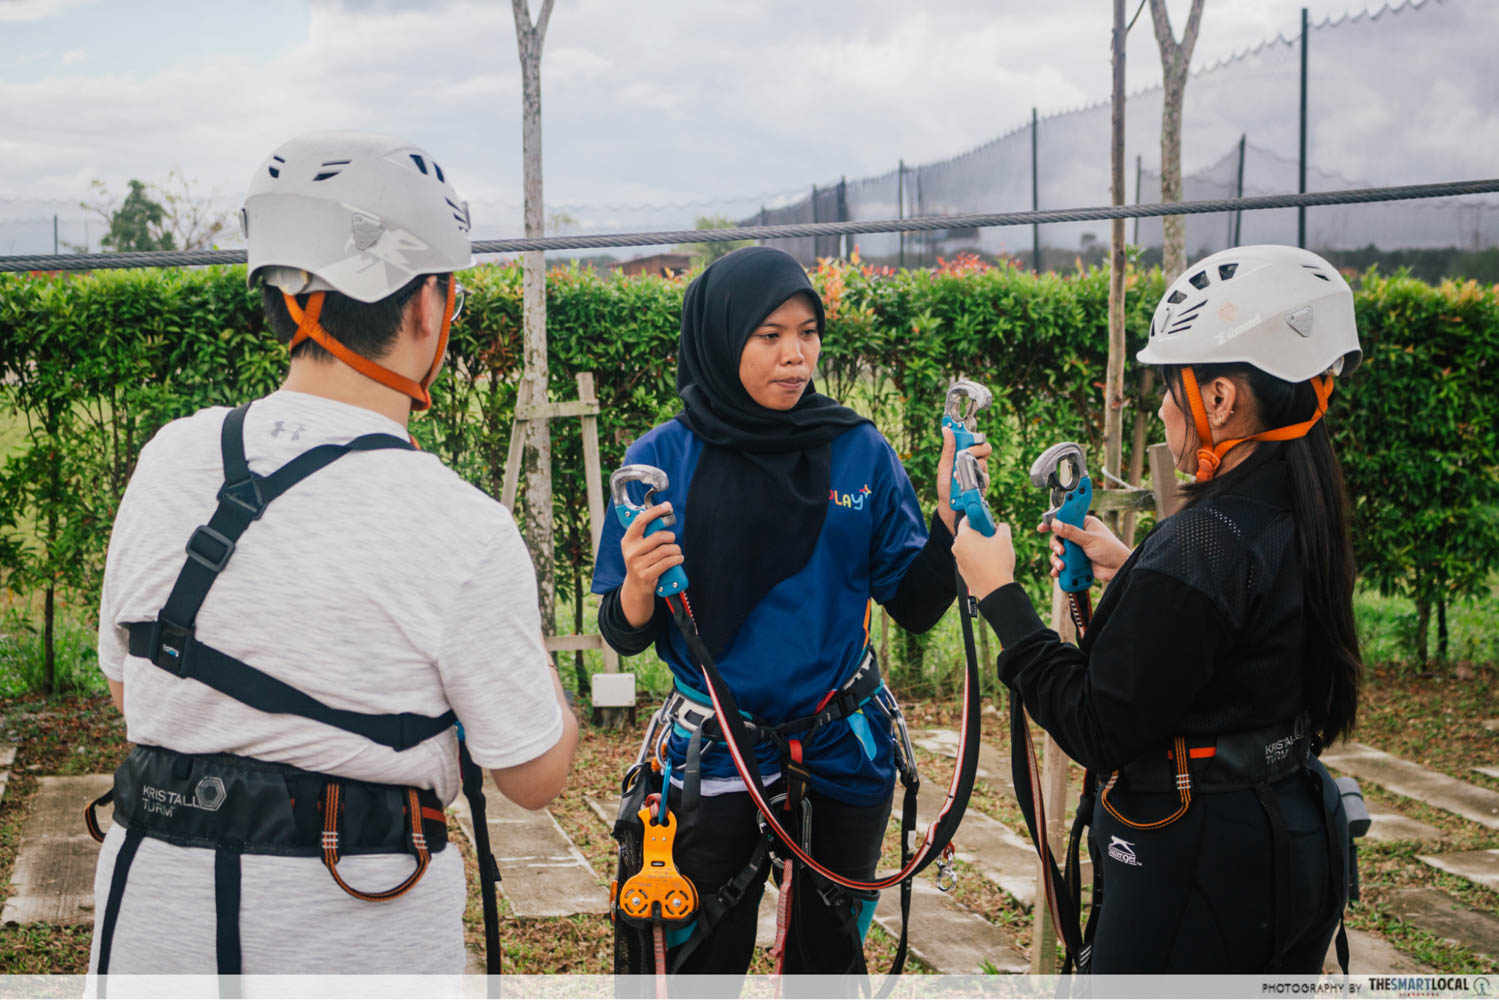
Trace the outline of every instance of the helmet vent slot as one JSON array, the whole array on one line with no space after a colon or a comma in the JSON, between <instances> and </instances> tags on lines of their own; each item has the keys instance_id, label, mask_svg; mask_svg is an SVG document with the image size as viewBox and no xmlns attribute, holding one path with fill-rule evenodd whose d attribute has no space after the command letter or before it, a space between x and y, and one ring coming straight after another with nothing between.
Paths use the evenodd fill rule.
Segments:
<instances>
[{"instance_id":1,"label":"helmet vent slot","mask_svg":"<svg viewBox=\"0 0 1499 1000\"><path fill-rule=\"evenodd\" d=\"M313 177L313 181L316 182L327 180L338 175L342 171L336 170L329 171L325 170L318 173Z\"/></svg>"},{"instance_id":2,"label":"helmet vent slot","mask_svg":"<svg viewBox=\"0 0 1499 1000\"><path fill-rule=\"evenodd\" d=\"M1233 277L1239 264L1235 263L1228 264L1220 265L1218 269L1220 280L1227 280Z\"/></svg>"},{"instance_id":3,"label":"helmet vent slot","mask_svg":"<svg viewBox=\"0 0 1499 1000\"><path fill-rule=\"evenodd\" d=\"M1194 287L1198 289L1206 289L1210 282L1206 272L1200 271L1189 278L1189 283Z\"/></svg>"},{"instance_id":4,"label":"helmet vent slot","mask_svg":"<svg viewBox=\"0 0 1499 1000\"><path fill-rule=\"evenodd\" d=\"M1302 267L1312 271L1315 277L1330 283L1330 278L1325 274L1315 265L1307 264L1303 264Z\"/></svg>"},{"instance_id":5,"label":"helmet vent slot","mask_svg":"<svg viewBox=\"0 0 1499 1000\"><path fill-rule=\"evenodd\" d=\"M1168 297L1168 302L1174 304L1178 304L1186 300L1186 296L1181 290L1177 289L1177 290L1172 291Z\"/></svg>"},{"instance_id":6,"label":"helmet vent slot","mask_svg":"<svg viewBox=\"0 0 1499 1000\"><path fill-rule=\"evenodd\" d=\"M1167 336L1185 332L1193 326L1207 300L1203 300L1185 310L1172 322L1169 328L1164 331Z\"/></svg>"},{"instance_id":7,"label":"helmet vent slot","mask_svg":"<svg viewBox=\"0 0 1499 1000\"><path fill-rule=\"evenodd\" d=\"M268 172L272 178L279 178L280 173L279 169L275 166L268 166Z\"/></svg>"},{"instance_id":8,"label":"helmet vent slot","mask_svg":"<svg viewBox=\"0 0 1499 1000\"><path fill-rule=\"evenodd\" d=\"M440 182L445 182L445 178L443 172L438 164L434 160L432 165L437 179Z\"/></svg>"},{"instance_id":9,"label":"helmet vent slot","mask_svg":"<svg viewBox=\"0 0 1499 1000\"><path fill-rule=\"evenodd\" d=\"M417 154L409 154L411 159L414 163L421 174L427 175L428 171L423 157Z\"/></svg>"}]
</instances>

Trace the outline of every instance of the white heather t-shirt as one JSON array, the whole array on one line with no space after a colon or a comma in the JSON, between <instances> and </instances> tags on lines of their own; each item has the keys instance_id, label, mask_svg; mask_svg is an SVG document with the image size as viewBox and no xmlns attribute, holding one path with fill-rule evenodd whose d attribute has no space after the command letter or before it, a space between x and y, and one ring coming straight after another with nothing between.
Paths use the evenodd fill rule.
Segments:
<instances>
[{"instance_id":1,"label":"white heather t-shirt","mask_svg":"<svg viewBox=\"0 0 1499 1000\"><path fill-rule=\"evenodd\" d=\"M540 630L533 565L508 511L429 454L401 449L346 454L281 495L245 532L196 617L198 638L333 707L368 713L458 714L474 761L489 769L523 764L555 746L564 730ZM219 431L229 410L217 406L171 423L146 444L122 501L110 541L101 599L99 662L107 677L124 683L128 739L187 753L231 753L355 779L432 788L446 804L460 789L455 729L402 752L302 717L264 713L129 654L125 623L155 619L183 565L187 538L211 517L223 476ZM339 889L319 859L243 855L241 927L243 973L461 973L465 965L461 921L467 889L459 851L451 846L436 855L421 882L397 900L365 903ZM110 973L212 973L216 969L213 852L146 837L130 870L112 948ZM406 439L401 425L363 408L283 389L251 405L243 429L250 471L264 476L313 446L380 432ZM409 855L345 857L338 870L356 888L379 892L402 881L415 864ZM123 831L116 825L103 846L95 881L96 913L101 921Z\"/></svg>"}]
</instances>

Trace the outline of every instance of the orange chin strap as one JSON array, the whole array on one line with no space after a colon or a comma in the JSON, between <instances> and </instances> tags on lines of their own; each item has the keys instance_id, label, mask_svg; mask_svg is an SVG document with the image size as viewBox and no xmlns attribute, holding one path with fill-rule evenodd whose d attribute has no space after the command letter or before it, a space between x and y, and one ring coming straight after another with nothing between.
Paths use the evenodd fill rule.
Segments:
<instances>
[{"instance_id":1,"label":"orange chin strap","mask_svg":"<svg viewBox=\"0 0 1499 1000\"><path fill-rule=\"evenodd\" d=\"M299 325L289 345L289 351L309 338L347 365L369 378L412 398L414 411L430 408L431 398L428 389L435 377L445 355L455 302L456 281L449 277L444 312L433 362L427 374L419 383L349 349L325 330L318 322L324 300L324 292L310 293L305 311L292 294L282 292L290 317Z\"/></svg>"},{"instance_id":2,"label":"orange chin strap","mask_svg":"<svg viewBox=\"0 0 1499 1000\"><path fill-rule=\"evenodd\" d=\"M1314 414L1306 421L1215 444L1208 421L1200 389L1192 366L1184 366L1180 372L1199 440L1197 481L1206 482L1213 478L1225 454L1234 447L1247 441L1283 441L1303 437L1325 414L1333 390L1333 375L1327 374L1310 380L1318 401Z\"/></svg>"}]
</instances>

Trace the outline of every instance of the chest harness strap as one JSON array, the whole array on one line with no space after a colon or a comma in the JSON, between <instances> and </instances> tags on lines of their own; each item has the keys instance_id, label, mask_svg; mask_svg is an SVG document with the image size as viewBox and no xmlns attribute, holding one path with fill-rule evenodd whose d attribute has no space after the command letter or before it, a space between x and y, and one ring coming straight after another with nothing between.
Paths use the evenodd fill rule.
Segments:
<instances>
[{"instance_id":1,"label":"chest harness strap","mask_svg":"<svg viewBox=\"0 0 1499 1000\"><path fill-rule=\"evenodd\" d=\"M85 823L96 840L104 840L94 811L112 800L127 833L116 862L102 923L98 973L107 974L113 934L130 867L143 836L214 849L219 973L239 974L240 854L319 855L336 883L355 898L375 902L397 898L411 889L446 842L446 816L432 791L355 781L231 755L186 755L159 748L138 747L116 773L115 787L86 807ZM409 442L388 434L366 434L345 444L315 446L264 477L249 471L242 438L248 402L227 414L220 434L224 476L213 515L188 538L187 559L157 619L127 624L130 652L179 677L194 680L262 712L300 716L359 736L401 752L439 735L458 722L452 709L436 717L410 713L367 713L335 708L196 638L196 617L212 585L232 557L241 536L271 502L309 476L351 452L414 448ZM364 891L347 884L336 867L344 854L411 853L416 865L410 876L389 890ZM489 973L498 974L497 908L491 896L498 873L487 843L477 844L484 888ZM477 779L483 776L460 741L460 766L478 830L488 831ZM267 767L296 773L264 778Z\"/></svg>"}]
</instances>

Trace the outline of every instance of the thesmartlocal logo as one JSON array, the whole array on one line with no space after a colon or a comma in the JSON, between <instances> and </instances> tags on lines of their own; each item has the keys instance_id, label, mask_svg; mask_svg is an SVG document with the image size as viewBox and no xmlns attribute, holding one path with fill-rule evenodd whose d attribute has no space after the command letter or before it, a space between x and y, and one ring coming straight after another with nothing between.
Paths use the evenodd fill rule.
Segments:
<instances>
[{"instance_id":1,"label":"thesmartlocal logo","mask_svg":"<svg viewBox=\"0 0 1499 1000\"><path fill-rule=\"evenodd\" d=\"M1446 997L1459 996L1488 997L1494 995L1496 983L1488 976L1403 975L1399 976L1370 976L1366 982L1371 993L1405 997Z\"/></svg>"}]
</instances>

